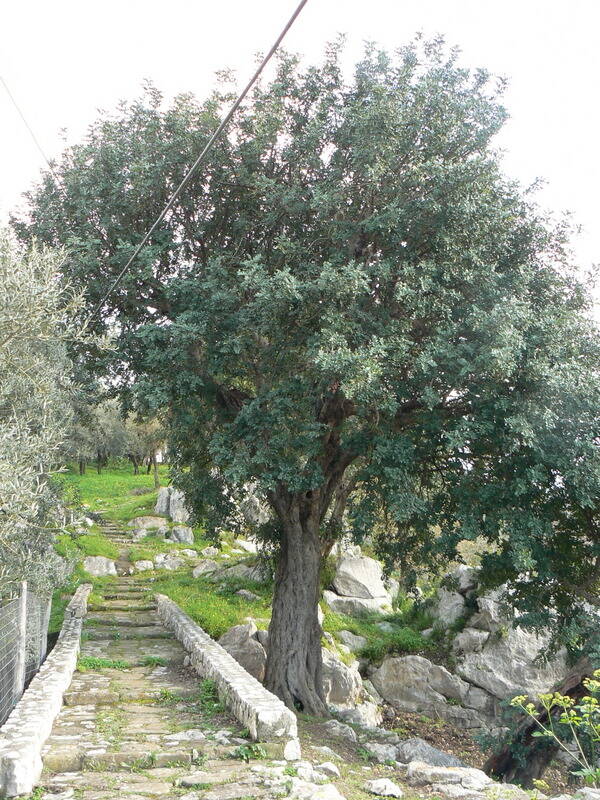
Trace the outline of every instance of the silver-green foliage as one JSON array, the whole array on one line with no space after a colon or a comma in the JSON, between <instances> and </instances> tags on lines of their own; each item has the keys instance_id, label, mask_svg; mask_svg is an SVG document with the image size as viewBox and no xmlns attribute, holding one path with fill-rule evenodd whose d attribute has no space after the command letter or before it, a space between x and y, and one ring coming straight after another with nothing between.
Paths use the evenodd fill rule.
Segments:
<instances>
[{"instance_id":1,"label":"silver-green foliage","mask_svg":"<svg viewBox=\"0 0 600 800\"><path fill-rule=\"evenodd\" d=\"M16 580L27 579L40 591L48 590L60 577L65 567L64 563L53 551L54 530L64 524L64 511L49 479L49 473L57 461L57 456L70 415L68 396L70 387L67 342L75 334L74 319L81 302L59 276L62 253L33 248L27 253L22 252L6 232L0 232L0 395L0 592L10 590Z\"/></svg>"}]
</instances>

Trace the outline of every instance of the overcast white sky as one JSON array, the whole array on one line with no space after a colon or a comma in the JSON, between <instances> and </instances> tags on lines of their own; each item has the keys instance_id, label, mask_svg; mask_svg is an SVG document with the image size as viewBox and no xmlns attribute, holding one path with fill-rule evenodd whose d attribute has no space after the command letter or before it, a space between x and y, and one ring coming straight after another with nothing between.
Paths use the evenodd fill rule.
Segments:
<instances>
[{"instance_id":1,"label":"overcast white sky","mask_svg":"<svg viewBox=\"0 0 600 800\"><path fill-rule=\"evenodd\" d=\"M363 40L374 40L392 49L406 42L418 31L444 34L449 43L461 46L465 66L482 66L511 79L506 101L511 117L498 143L506 150L505 171L527 184L540 176L548 181L540 199L555 211L571 210L584 230L575 244L581 267L600 262L599 192L600 182L600 0L356 0L310 0L284 45L317 60L325 43L339 32L347 33L349 57L357 60ZM234 67L243 81L252 73L255 52L267 50L298 0L71 0L0 0L0 72L16 97L48 156L57 156L62 146L58 131L66 127L70 142L80 138L99 107L112 108L119 99L138 95L142 79L149 78L168 95L187 90L202 95L211 88L216 69ZM43 162L0 85L0 222L16 206L20 195L35 179Z\"/></svg>"}]
</instances>

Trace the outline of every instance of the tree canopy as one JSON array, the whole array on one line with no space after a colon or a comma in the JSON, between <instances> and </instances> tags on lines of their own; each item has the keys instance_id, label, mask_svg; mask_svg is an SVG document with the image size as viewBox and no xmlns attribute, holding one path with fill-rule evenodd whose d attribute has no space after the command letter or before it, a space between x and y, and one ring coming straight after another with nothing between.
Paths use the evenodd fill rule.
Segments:
<instances>
[{"instance_id":1,"label":"tree canopy","mask_svg":"<svg viewBox=\"0 0 600 800\"><path fill-rule=\"evenodd\" d=\"M179 480L196 508L226 504L223 488L253 482L271 505L275 522L262 531L279 548L266 683L289 704L324 712L320 679L320 631L316 616L319 564L347 522L358 540L379 530L375 544L389 561L402 561L407 572L455 554L459 540L482 537L494 546L483 562L489 582L512 581L514 602L535 622L574 623L600 577L600 535L596 516L600 494L598 332L589 319L589 297L570 263L566 226L551 223L536 207L532 197L504 177L492 141L507 116L501 103L502 83L458 66L457 54L439 41L417 42L391 55L369 46L350 81L343 79L339 45L330 46L321 65L304 68L296 57L282 55L274 80L259 86L115 292L93 325L118 325L119 355L111 363L113 380L145 409L168 407L170 444ZM185 94L165 108L160 94L150 86L140 100L98 118L81 144L67 149L56 168L64 188L64 197L48 178L30 195L29 217L14 222L22 238L69 246L68 274L97 304L215 127L227 93L222 87L202 104Z\"/></svg>"}]
</instances>

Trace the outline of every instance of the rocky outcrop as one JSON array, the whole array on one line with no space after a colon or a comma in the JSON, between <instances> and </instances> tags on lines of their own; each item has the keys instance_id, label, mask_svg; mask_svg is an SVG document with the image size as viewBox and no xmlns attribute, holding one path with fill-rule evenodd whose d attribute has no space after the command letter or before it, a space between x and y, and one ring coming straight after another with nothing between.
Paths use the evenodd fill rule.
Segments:
<instances>
[{"instance_id":1,"label":"rocky outcrop","mask_svg":"<svg viewBox=\"0 0 600 800\"><path fill-rule=\"evenodd\" d=\"M171 487L163 487L159 490L157 502L155 508L155 513L170 517L173 522L180 523L187 523L190 518L190 513L185 504L185 498L182 492L170 486Z\"/></svg>"},{"instance_id":2,"label":"rocky outcrop","mask_svg":"<svg viewBox=\"0 0 600 800\"><path fill-rule=\"evenodd\" d=\"M491 724L491 719L485 716L482 709L488 707L481 697L472 695L473 687L459 677L452 674L444 667L434 664L425 657L413 656L387 658L372 675L371 680L376 690L390 705L401 711L430 713L467 728L477 728Z\"/></svg>"}]
</instances>

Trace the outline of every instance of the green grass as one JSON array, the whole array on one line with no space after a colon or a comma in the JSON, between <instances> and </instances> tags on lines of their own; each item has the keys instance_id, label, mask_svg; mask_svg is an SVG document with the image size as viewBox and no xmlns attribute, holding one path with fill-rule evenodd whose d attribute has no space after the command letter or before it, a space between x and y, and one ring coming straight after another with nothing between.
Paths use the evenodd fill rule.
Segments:
<instances>
[{"instance_id":1,"label":"green grass","mask_svg":"<svg viewBox=\"0 0 600 800\"><path fill-rule=\"evenodd\" d=\"M212 543L202 537L202 532L199 528L194 531L194 545L175 542L171 542L155 535L150 534L133 547L129 549L128 554L129 560L133 563L140 560L152 560L157 553L193 548L199 551Z\"/></svg>"},{"instance_id":2,"label":"green grass","mask_svg":"<svg viewBox=\"0 0 600 800\"><path fill-rule=\"evenodd\" d=\"M98 671L104 669L114 669L123 670L130 669L132 665L124 660L118 660L96 657L79 657L77 664L77 669L79 672Z\"/></svg>"},{"instance_id":3,"label":"green grass","mask_svg":"<svg viewBox=\"0 0 600 800\"><path fill-rule=\"evenodd\" d=\"M127 466L112 466L103 470L100 475L90 467L82 477L73 469L69 470L57 478L70 490L76 493L85 509L96 512L101 512L104 519L117 522L126 522L139 515L153 514L158 492L154 488L154 477L143 472L134 476L132 466ZM168 484L168 465L159 465L159 473L163 486ZM132 494L142 489L148 490L142 494Z\"/></svg>"},{"instance_id":4,"label":"green grass","mask_svg":"<svg viewBox=\"0 0 600 800\"><path fill-rule=\"evenodd\" d=\"M207 580L193 578L188 574L180 575L175 572L157 579L152 585L152 591L167 595L176 603L213 638L218 639L232 626L244 623L247 616L262 619L270 619L271 590L269 586L248 581L227 581L224 589L220 589ZM233 594L240 588L248 588L260 597L259 601L250 602Z\"/></svg>"},{"instance_id":5,"label":"green grass","mask_svg":"<svg viewBox=\"0 0 600 800\"><path fill-rule=\"evenodd\" d=\"M323 630L333 634L342 630L346 630L367 639L367 645L359 651L359 655L376 662L382 660L386 654L407 654L425 652L432 649L432 644L422 636L420 632L413 627L406 624L406 620L411 614L399 612L386 615L370 614L360 617L351 617L336 613L326 608L324 615ZM377 624L385 621L390 622L398 626L397 630L390 632L382 631Z\"/></svg>"}]
</instances>

